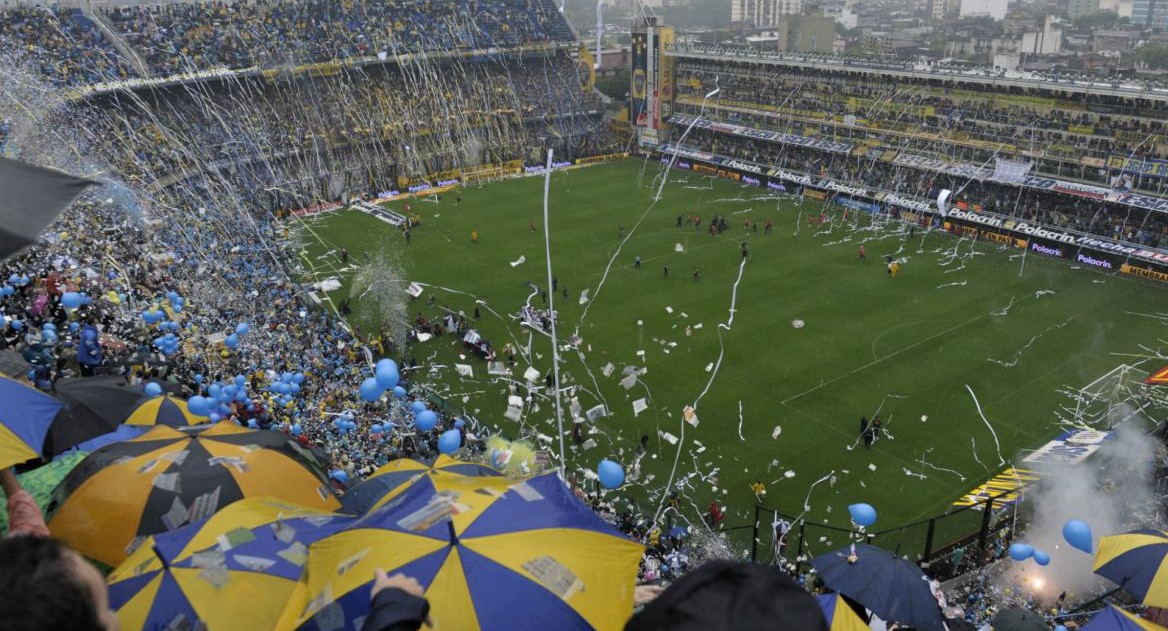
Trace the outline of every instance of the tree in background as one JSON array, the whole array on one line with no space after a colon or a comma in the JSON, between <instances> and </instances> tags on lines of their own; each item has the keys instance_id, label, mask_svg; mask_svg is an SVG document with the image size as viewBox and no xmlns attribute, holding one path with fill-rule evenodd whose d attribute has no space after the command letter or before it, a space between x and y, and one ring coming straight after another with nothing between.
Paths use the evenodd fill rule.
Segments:
<instances>
[{"instance_id":1,"label":"tree in background","mask_svg":"<svg viewBox=\"0 0 1168 631\"><path fill-rule=\"evenodd\" d=\"M1156 69L1168 69L1168 46L1158 45L1146 46L1140 49L1136 53L1136 61L1146 64L1149 68Z\"/></svg>"}]
</instances>

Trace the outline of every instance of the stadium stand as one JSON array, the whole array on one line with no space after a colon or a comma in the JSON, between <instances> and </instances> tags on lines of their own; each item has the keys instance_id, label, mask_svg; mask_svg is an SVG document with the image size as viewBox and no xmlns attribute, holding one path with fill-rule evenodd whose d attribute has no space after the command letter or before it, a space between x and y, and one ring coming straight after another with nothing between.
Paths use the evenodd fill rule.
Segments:
<instances>
[{"instance_id":1,"label":"stadium stand","mask_svg":"<svg viewBox=\"0 0 1168 631\"><path fill-rule=\"evenodd\" d=\"M253 4L198 3L142 6L107 10L105 16L143 56L156 74L172 74L221 66L232 68L308 63L362 57L434 51L458 51L506 48L574 39L565 20L547 0L481 0L469 3L449 0L423 3L402 1L337 3L320 0L297 2L261 1Z\"/></svg>"},{"instance_id":2,"label":"stadium stand","mask_svg":"<svg viewBox=\"0 0 1168 631\"><path fill-rule=\"evenodd\" d=\"M29 6L0 10L0 41L17 44L9 49L32 65L41 73L55 82L71 85L129 78L137 74L88 17L77 9L63 9L40 6Z\"/></svg>"}]
</instances>

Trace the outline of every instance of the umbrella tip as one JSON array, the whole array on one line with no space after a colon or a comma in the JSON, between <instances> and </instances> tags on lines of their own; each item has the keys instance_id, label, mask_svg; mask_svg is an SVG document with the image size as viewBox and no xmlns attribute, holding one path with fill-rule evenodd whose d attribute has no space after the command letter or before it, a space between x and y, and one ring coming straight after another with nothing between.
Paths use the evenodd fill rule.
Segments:
<instances>
[{"instance_id":1,"label":"umbrella tip","mask_svg":"<svg viewBox=\"0 0 1168 631\"><path fill-rule=\"evenodd\" d=\"M456 546L460 543L454 527L453 520L448 518L447 522L451 545Z\"/></svg>"},{"instance_id":2,"label":"umbrella tip","mask_svg":"<svg viewBox=\"0 0 1168 631\"><path fill-rule=\"evenodd\" d=\"M152 546L153 551L165 570L169 570L169 563L166 558L161 552L157 544Z\"/></svg>"}]
</instances>

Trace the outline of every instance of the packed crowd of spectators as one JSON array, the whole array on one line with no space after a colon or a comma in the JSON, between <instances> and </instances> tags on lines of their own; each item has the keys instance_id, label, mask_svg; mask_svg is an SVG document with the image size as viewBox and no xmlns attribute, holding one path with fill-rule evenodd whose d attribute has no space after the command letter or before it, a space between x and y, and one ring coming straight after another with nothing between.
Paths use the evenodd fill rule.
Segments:
<instances>
[{"instance_id":1,"label":"packed crowd of spectators","mask_svg":"<svg viewBox=\"0 0 1168 631\"><path fill-rule=\"evenodd\" d=\"M222 66L233 68L305 63L389 54L514 48L523 45L573 39L561 14L546 0L476 0L471 3L453 0L369 2L365 0L305 0L294 2L263 0L253 3L196 2L107 9L105 15L144 58L155 73L165 75Z\"/></svg>"},{"instance_id":2,"label":"packed crowd of spectators","mask_svg":"<svg viewBox=\"0 0 1168 631\"><path fill-rule=\"evenodd\" d=\"M835 139L870 142L874 140L904 149L981 163L994 155L1034 160L1038 172L1103 181L1107 172L1100 168L1109 155L1154 159L1168 158L1165 117L1168 102L1143 100L1138 103L1100 96L1076 101L1048 93L1019 94L1003 89L977 91L968 86L957 91L939 83L899 77L876 81L871 75L782 66L752 66L740 63L685 60L678 65L679 112L697 112L701 97L720 77L719 103L734 102L734 114L753 124L803 134L808 127ZM707 112L714 117L728 116L718 103L707 104ZM1151 188L1161 185L1156 181L1142 183Z\"/></svg>"},{"instance_id":3,"label":"packed crowd of spectators","mask_svg":"<svg viewBox=\"0 0 1168 631\"><path fill-rule=\"evenodd\" d=\"M70 10L53 7L30 6L0 9L0 53L16 55L56 83L75 85L128 78L137 74L96 26L78 10Z\"/></svg>"},{"instance_id":4,"label":"packed crowd of spectators","mask_svg":"<svg viewBox=\"0 0 1168 631\"><path fill-rule=\"evenodd\" d=\"M1165 214L1093 199L1008 185L986 180L963 178L902 165L872 157L827 153L812 149L694 129L686 139L685 146L712 153L831 179L876 191L895 192L925 200L935 200L943 187L955 192L952 204L964 203L998 214L1153 247L1168 247L1168 218Z\"/></svg>"},{"instance_id":5,"label":"packed crowd of spectators","mask_svg":"<svg viewBox=\"0 0 1168 631\"><path fill-rule=\"evenodd\" d=\"M335 151L361 155L369 165L412 164L414 171L430 173L468 164L483 164L524 157L513 153L543 144L540 139L580 139L599 124L600 105L595 95L582 91L572 62L563 54L491 63L444 63L416 73L393 68L347 70L330 77L297 77L272 82L255 79L241 79L159 92L116 108L104 100L92 103L92 123L122 173L156 180L180 172L192 172L210 164L303 153L307 158L338 167Z\"/></svg>"},{"instance_id":6,"label":"packed crowd of spectators","mask_svg":"<svg viewBox=\"0 0 1168 631\"><path fill-rule=\"evenodd\" d=\"M369 2L365 0L306 0L294 2L261 1L252 3L202 2L105 8L100 15L145 63L149 76L164 76L218 68L236 69L319 62L410 53L455 53L474 50L509 49L529 45L574 41L570 26L551 0L478 0L467 2L453 0ZM64 9L39 5L0 9L0 48L21 57L55 83L73 86L123 80L140 74L81 9Z\"/></svg>"}]
</instances>

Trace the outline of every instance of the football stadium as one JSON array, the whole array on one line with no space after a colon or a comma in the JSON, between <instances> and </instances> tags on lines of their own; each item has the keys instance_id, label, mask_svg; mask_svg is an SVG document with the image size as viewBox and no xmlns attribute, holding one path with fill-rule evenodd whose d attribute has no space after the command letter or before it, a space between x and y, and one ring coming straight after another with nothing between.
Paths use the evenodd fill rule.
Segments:
<instances>
[{"instance_id":1,"label":"football stadium","mask_svg":"<svg viewBox=\"0 0 1168 631\"><path fill-rule=\"evenodd\" d=\"M731 30L670 24L687 0L600 3L595 9L552 0L35 3L11 0L0 7L0 474L7 510L0 517L0 629L319 630L483 629L1136 630L1168 625L1168 503L1168 134L1168 90L1133 67L1078 74L1013 67L870 51L868 30L831 25L829 2L769 27L739 13L766 0L726 0ZM804 35L818 23L865 46L819 53Z\"/></svg>"}]
</instances>

